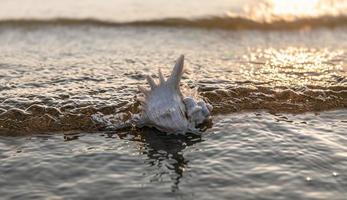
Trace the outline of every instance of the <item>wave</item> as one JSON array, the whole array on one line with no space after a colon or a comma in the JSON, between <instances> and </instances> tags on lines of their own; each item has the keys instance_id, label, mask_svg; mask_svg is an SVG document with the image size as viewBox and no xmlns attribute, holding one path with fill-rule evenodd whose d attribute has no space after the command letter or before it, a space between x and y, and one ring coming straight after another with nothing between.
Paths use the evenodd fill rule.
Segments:
<instances>
[{"instance_id":1,"label":"wave","mask_svg":"<svg viewBox=\"0 0 347 200\"><path fill-rule=\"evenodd\" d=\"M55 106L45 102L28 105L22 100L16 100L10 99L2 102L2 106L9 104L6 108L0 108L0 135L12 135L38 133L66 132L70 133L83 131L87 132L104 131L110 126L127 127L125 122L130 118L130 113L135 113L139 112L138 107L140 102L132 101L109 106L93 104L88 105L82 104L80 105L75 102L62 106L57 103ZM206 88L200 88L199 91L202 97L212 104L213 108L213 115L221 115L236 112L259 110L265 110L273 114L280 113L295 113L314 112L337 109L347 109L347 86L332 86L328 87L310 86L302 87L298 88L253 86L254 87L232 87L223 89L219 88L212 89ZM10 106L14 103L16 107Z\"/></svg>"},{"instance_id":2,"label":"wave","mask_svg":"<svg viewBox=\"0 0 347 200\"><path fill-rule=\"evenodd\" d=\"M252 29L259 30L293 30L324 27L333 28L347 25L347 16L342 15L340 16L327 16L304 18L300 18L293 20L278 19L271 22L263 22L241 17L210 17L193 19L179 18L170 18L150 20L145 20L125 22L117 22L90 18L82 19L63 18L47 19L6 19L0 20L0 27L9 27L56 26L85 26L112 27L121 27L125 26L136 27L148 26L161 27L179 27L213 29L242 30Z\"/></svg>"}]
</instances>

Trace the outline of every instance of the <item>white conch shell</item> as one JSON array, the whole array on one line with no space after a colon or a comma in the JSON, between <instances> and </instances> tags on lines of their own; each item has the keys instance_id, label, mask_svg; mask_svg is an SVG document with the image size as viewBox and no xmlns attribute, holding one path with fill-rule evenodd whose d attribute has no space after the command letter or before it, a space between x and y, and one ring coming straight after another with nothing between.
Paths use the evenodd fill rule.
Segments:
<instances>
[{"instance_id":1,"label":"white conch shell","mask_svg":"<svg viewBox=\"0 0 347 200\"><path fill-rule=\"evenodd\" d=\"M188 132L198 132L197 126L203 123L209 119L212 106L201 100L201 101L196 102L193 97L184 97L181 92L180 87L180 81L183 73L184 57L182 54L177 60L172 73L166 81L159 68L159 83L157 83L149 76L146 77L151 89L148 90L141 86L138 86L139 90L145 95L137 99L141 102L140 110L141 110L140 114L136 116L135 125L139 127L147 126L148 127L153 127L163 132L178 134L184 134Z\"/></svg>"}]
</instances>

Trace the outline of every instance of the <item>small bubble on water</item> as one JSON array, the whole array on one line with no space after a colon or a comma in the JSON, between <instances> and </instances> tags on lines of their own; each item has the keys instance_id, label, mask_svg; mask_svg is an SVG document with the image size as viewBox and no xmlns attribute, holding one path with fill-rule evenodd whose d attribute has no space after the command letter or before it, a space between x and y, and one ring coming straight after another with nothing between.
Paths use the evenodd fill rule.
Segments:
<instances>
[{"instance_id":1,"label":"small bubble on water","mask_svg":"<svg viewBox=\"0 0 347 200\"><path fill-rule=\"evenodd\" d=\"M332 174L334 177L338 176L338 173L337 172L333 172Z\"/></svg>"},{"instance_id":2,"label":"small bubble on water","mask_svg":"<svg viewBox=\"0 0 347 200\"><path fill-rule=\"evenodd\" d=\"M306 181L310 182L311 181L312 181L311 177L306 177Z\"/></svg>"}]
</instances>

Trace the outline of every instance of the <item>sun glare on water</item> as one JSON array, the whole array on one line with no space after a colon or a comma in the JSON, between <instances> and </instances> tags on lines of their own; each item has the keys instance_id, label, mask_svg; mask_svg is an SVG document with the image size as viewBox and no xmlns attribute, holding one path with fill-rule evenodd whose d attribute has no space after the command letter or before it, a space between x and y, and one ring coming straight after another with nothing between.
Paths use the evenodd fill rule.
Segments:
<instances>
[{"instance_id":1,"label":"sun glare on water","mask_svg":"<svg viewBox=\"0 0 347 200\"><path fill-rule=\"evenodd\" d=\"M281 16L286 16L290 15L295 16L310 16L315 15L316 12L317 14L317 9L319 1L320 0L273 0L272 3L272 13L275 15Z\"/></svg>"},{"instance_id":2,"label":"sun glare on water","mask_svg":"<svg viewBox=\"0 0 347 200\"><path fill-rule=\"evenodd\" d=\"M270 22L278 20L282 20L289 21L295 20L299 18L309 18L323 16L327 15L330 16L335 16L340 14L347 6L346 1L332 0L273 0L266 0L264 1L260 1L254 2L244 7L244 11L245 17L249 18L256 21L261 21Z\"/></svg>"},{"instance_id":3,"label":"sun glare on water","mask_svg":"<svg viewBox=\"0 0 347 200\"><path fill-rule=\"evenodd\" d=\"M331 77L337 76L341 73L336 74L337 71L341 71L343 68L343 63L339 61L344 54L344 50L334 50L326 48L319 49L300 47L286 47L288 48L277 49L273 48L257 49L250 49L250 55L243 57L252 65L248 65L241 69L243 75L248 78L254 80L265 81L263 82L269 81L274 86L286 86L290 85L303 86L311 85L309 86L327 86ZM252 70L248 70L250 66Z\"/></svg>"}]
</instances>

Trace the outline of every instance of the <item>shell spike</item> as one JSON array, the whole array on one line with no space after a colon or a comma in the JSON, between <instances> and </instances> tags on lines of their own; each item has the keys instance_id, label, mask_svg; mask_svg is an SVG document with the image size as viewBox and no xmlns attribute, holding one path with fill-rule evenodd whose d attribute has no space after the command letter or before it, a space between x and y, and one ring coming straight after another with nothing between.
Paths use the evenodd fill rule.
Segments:
<instances>
[{"instance_id":1,"label":"shell spike","mask_svg":"<svg viewBox=\"0 0 347 200\"><path fill-rule=\"evenodd\" d=\"M174 68L168 81L170 81L170 82L174 87L178 89L179 87L180 81L183 73L184 59L184 55L181 55L176 61Z\"/></svg>"},{"instance_id":2,"label":"shell spike","mask_svg":"<svg viewBox=\"0 0 347 200\"><path fill-rule=\"evenodd\" d=\"M149 94L149 91L145 88L142 86L138 86L138 90L144 94L146 96L150 95Z\"/></svg>"},{"instance_id":3,"label":"shell spike","mask_svg":"<svg viewBox=\"0 0 347 200\"><path fill-rule=\"evenodd\" d=\"M157 87L157 85L151 76L147 75L146 77L147 81L149 84L152 90L153 89L156 87Z\"/></svg>"},{"instance_id":4,"label":"shell spike","mask_svg":"<svg viewBox=\"0 0 347 200\"><path fill-rule=\"evenodd\" d=\"M165 79L163 74L160 68L159 67L158 72L159 76L160 84L164 84L165 83Z\"/></svg>"},{"instance_id":5,"label":"shell spike","mask_svg":"<svg viewBox=\"0 0 347 200\"><path fill-rule=\"evenodd\" d=\"M145 104L146 100L143 96L139 96L135 98L142 104Z\"/></svg>"}]
</instances>

